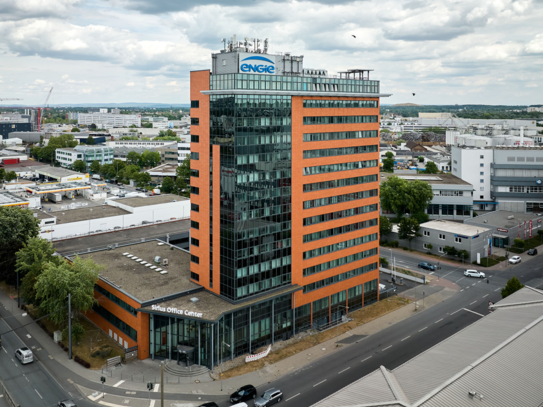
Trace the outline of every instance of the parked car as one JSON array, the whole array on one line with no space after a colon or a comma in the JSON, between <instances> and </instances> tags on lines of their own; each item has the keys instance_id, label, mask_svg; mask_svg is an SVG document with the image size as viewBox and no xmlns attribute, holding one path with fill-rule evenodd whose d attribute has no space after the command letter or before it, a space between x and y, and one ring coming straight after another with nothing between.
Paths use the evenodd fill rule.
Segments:
<instances>
[{"instance_id":1,"label":"parked car","mask_svg":"<svg viewBox=\"0 0 543 407\"><path fill-rule=\"evenodd\" d=\"M485 274L476 270L470 269L469 269L464 272L464 274L465 276L470 277L481 278L485 278Z\"/></svg>"},{"instance_id":2,"label":"parked car","mask_svg":"<svg viewBox=\"0 0 543 407\"><path fill-rule=\"evenodd\" d=\"M257 395L257 393L256 388L252 385L246 385L241 387L233 393L230 397L230 402L233 403L238 403L251 399L255 399Z\"/></svg>"},{"instance_id":3,"label":"parked car","mask_svg":"<svg viewBox=\"0 0 543 407\"><path fill-rule=\"evenodd\" d=\"M206 402L208 403L201 404L199 407L220 407L214 402Z\"/></svg>"},{"instance_id":4,"label":"parked car","mask_svg":"<svg viewBox=\"0 0 543 407\"><path fill-rule=\"evenodd\" d=\"M273 388L266 391L259 397L255 400L254 405L256 407L267 407L277 403L281 401L283 395L281 391L277 389Z\"/></svg>"},{"instance_id":5,"label":"parked car","mask_svg":"<svg viewBox=\"0 0 543 407\"><path fill-rule=\"evenodd\" d=\"M60 407L77 407L75 403L71 400L66 400L58 402L57 406Z\"/></svg>"},{"instance_id":6,"label":"parked car","mask_svg":"<svg viewBox=\"0 0 543 407\"><path fill-rule=\"evenodd\" d=\"M516 264L521 262L521 257L519 256L514 256L510 258L509 261L510 264Z\"/></svg>"},{"instance_id":7,"label":"parked car","mask_svg":"<svg viewBox=\"0 0 543 407\"><path fill-rule=\"evenodd\" d=\"M435 266L429 263L425 262L421 262L418 264L418 268L421 268L426 270L435 271Z\"/></svg>"},{"instance_id":8,"label":"parked car","mask_svg":"<svg viewBox=\"0 0 543 407\"><path fill-rule=\"evenodd\" d=\"M23 347L18 349L15 351L15 356L23 365L29 363L33 362L33 354L31 350L27 347Z\"/></svg>"},{"instance_id":9,"label":"parked car","mask_svg":"<svg viewBox=\"0 0 543 407\"><path fill-rule=\"evenodd\" d=\"M529 255L536 255L538 254L537 249L533 248L531 249L529 249L527 253Z\"/></svg>"}]
</instances>

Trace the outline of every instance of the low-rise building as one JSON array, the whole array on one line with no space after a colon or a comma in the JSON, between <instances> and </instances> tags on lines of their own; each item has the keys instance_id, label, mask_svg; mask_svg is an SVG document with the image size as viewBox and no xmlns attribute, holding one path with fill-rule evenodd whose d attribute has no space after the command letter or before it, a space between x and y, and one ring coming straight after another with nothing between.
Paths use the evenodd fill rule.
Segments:
<instances>
[{"instance_id":1,"label":"low-rise building","mask_svg":"<svg viewBox=\"0 0 543 407\"><path fill-rule=\"evenodd\" d=\"M78 124L90 126L91 124L95 124L99 128L115 128L134 125L141 128L141 115L136 115L116 114L100 112L95 112L91 113L78 113Z\"/></svg>"},{"instance_id":2,"label":"low-rise building","mask_svg":"<svg viewBox=\"0 0 543 407\"><path fill-rule=\"evenodd\" d=\"M56 155L55 159L64 167L71 167L75 161L79 160L83 161L87 164L87 168L91 165L93 161L98 161L101 165L106 164L110 164L113 162L114 154L113 148L108 146L80 145L73 148L62 148L56 149Z\"/></svg>"},{"instance_id":3,"label":"low-rise building","mask_svg":"<svg viewBox=\"0 0 543 407\"><path fill-rule=\"evenodd\" d=\"M467 182L451 174L436 174L432 175L420 174L412 174L408 175L381 173L380 180L381 183L385 181L392 176L411 181L417 180L427 182L432 188L434 196L431 203L425 211L431 219L459 220L470 219L473 215L473 186ZM395 214L382 210L382 214L391 216Z\"/></svg>"}]
</instances>

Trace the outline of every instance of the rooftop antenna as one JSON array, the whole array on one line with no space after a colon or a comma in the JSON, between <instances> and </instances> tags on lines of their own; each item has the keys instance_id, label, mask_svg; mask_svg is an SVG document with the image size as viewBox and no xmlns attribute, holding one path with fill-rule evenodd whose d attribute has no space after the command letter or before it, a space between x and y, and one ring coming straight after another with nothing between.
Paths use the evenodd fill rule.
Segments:
<instances>
[{"instance_id":1,"label":"rooftop antenna","mask_svg":"<svg viewBox=\"0 0 543 407\"><path fill-rule=\"evenodd\" d=\"M227 42L226 38L222 38L221 42L224 43L224 50L226 51Z\"/></svg>"},{"instance_id":2,"label":"rooftop antenna","mask_svg":"<svg viewBox=\"0 0 543 407\"><path fill-rule=\"evenodd\" d=\"M267 53L268 51L268 47L269 43L267 37L264 41L264 48L263 53Z\"/></svg>"}]
</instances>

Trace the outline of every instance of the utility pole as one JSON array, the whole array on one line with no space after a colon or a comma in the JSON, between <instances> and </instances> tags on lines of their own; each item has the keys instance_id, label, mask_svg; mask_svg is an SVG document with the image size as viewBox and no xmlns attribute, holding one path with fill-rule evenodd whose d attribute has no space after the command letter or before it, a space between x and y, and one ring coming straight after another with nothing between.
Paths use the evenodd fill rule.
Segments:
<instances>
[{"instance_id":1,"label":"utility pole","mask_svg":"<svg viewBox=\"0 0 543 407\"><path fill-rule=\"evenodd\" d=\"M69 345L68 356L71 361L72 357L72 332L71 313L71 293L69 293L68 296L68 303L69 301L68 308L68 324L69 332L68 330L69 340Z\"/></svg>"},{"instance_id":2,"label":"utility pole","mask_svg":"<svg viewBox=\"0 0 543 407\"><path fill-rule=\"evenodd\" d=\"M164 361L162 361L161 364L161 407L164 407Z\"/></svg>"}]
</instances>

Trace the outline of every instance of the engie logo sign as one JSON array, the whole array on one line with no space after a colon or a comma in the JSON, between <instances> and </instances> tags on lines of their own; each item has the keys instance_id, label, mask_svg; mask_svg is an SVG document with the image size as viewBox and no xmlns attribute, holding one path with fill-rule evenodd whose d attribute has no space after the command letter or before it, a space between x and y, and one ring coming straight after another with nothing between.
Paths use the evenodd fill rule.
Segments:
<instances>
[{"instance_id":1,"label":"engie logo sign","mask_svg":"<svg viewBox=\"0 0 543 407\"><path fill-rule=\"evenodd\" d=\"M254 55L256 56L251 56L241 59L240 64L240 70L247 73L252 72L256 73L269 74L275 74L275 63L271 60L265 57Z\"/></svg>"}]
</instances>

